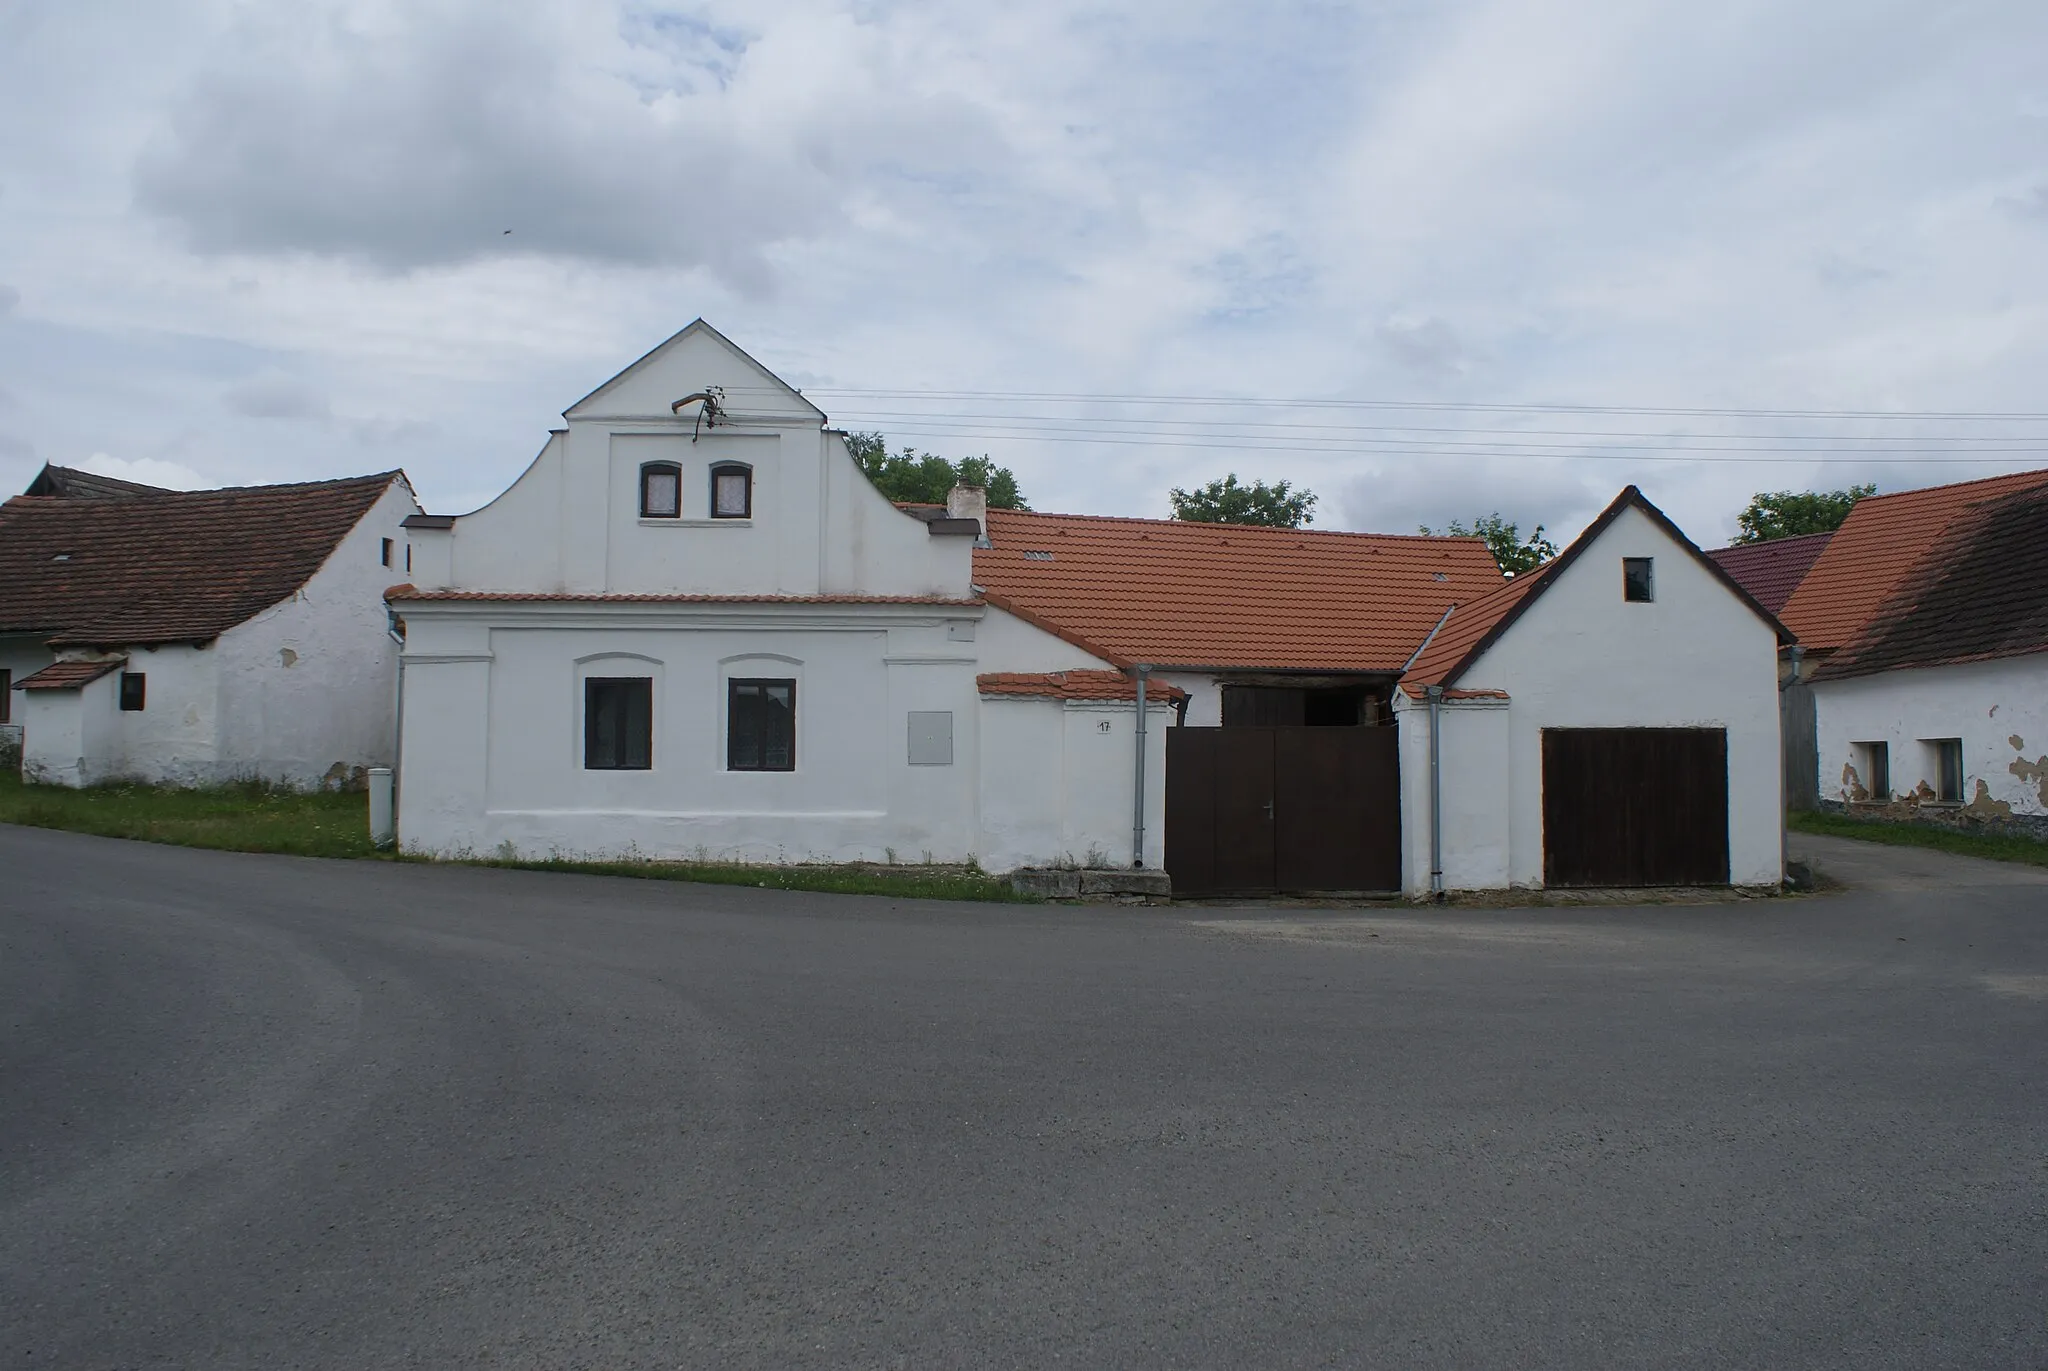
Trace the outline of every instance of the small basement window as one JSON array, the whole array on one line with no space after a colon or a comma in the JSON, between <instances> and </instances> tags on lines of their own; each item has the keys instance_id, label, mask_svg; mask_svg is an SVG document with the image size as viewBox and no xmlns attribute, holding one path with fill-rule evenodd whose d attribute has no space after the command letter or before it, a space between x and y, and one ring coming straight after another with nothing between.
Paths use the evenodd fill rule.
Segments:
<instances>
[{"instance_id":1,"label":"small basement window","mask_svg":"<svg viewBox=\"0 0 2048 1371\"><path fill-rule=\"evenodd\" d=\"M734 771L793 771L795 748L794 703L796 682L792 679L733 679L728 682L728 769Z\"/></svg>"},{"instance_id":2,"label":"small basement window","mask_svg":"<svg viewBox=\"0 0 2048 1371\"><path fill-rule=\"evenodd\" d=\"M713 518L751 519L752 472L750 467L739 463L724 463L711 468L711 514Z\"/></svg>"},{"instance_id":3,"label":"small basement window","mask_svg":"<svg viewBox=\"0 0 2048 1371\"><path fill-rule=\"evenodd\" d=\"M622 770L651 769L651 713L652 679L648 677L591 678L585 680L585 769Z\"/></svg>"},{"instance_id":4,"label":"small basement window","mask_svg":"<svg viewBox=\"0 0 2048 1371\"><path fill-rule=\"evenodd\" d=\"M1937 739L1928 743L1934 752L1937 798L1939 802L1960 803L1963 799L1964 779L1962 741L1958 739Z\"/></svg>"},{"instance_id":5,"label":"small basement window","mask_svg":"<svg viewBox=\"0 0 2048 1371\"><path fill-rule=\"evenodd\" d=\"M658 462L644 464L640 469L640 516L644 518L680 518L681 467L673 463Z\"/></svg>"},{"instance_id":6,"label":"small basement window","mask_svg":"<svg viewBox=\"0 0 2048 1371\"><path fill-rule=\"evenodd\" d=\"M119 709L128 712L139 712L145 710L146 692L146 677L145 673L122 672L119 683Z\"/></svg>"},{"instance_id":7,"label":"small basement window","mask_svg":"<svg viewBox=\"0 0 2048 1371\"><path fill-rule=\"evenodd\" d=\"M1623 561L1624 583L1624 597L1627 602L1649 603L1654 601L1654 559L1647 557L1624 557Z\"/></svg>"},{"instance_id":8,"label":"small basement window","mask_svg":"<svg viewBox=\"0 0 2048 1371\"><path fill-rule=\"evenodd\" d=\"M1852 744L1859 767L1863 786L1867 793L1867 803L1887 803L1892 799L1889 765L1889 750L1887 742L1873 741Z\"/></svg>"}]
</instances>

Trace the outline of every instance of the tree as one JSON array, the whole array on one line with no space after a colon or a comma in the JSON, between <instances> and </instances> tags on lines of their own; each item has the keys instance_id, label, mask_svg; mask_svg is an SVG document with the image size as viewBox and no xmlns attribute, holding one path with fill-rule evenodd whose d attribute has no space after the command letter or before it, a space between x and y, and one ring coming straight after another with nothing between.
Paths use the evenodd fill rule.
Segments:
<instances>
[{"instance_id":1,"label":"tree","mask_svg":"<svg viewBox=\"0 0 2048 1371\"><path fill-rule=\"evenodd\" d=\"M1029 510L1012 472L984 456L964 458L956 463L931 453L919 453L906 445L898 454L888 454L884 435L878 432L849 433L846 443L858 466L888 499L902 502L943 504L954 485L982 486L986 491L989 508Z\"/></svg>"},{"instance_id":2,"label":"tree","mask_svg":"<svg viewBox=\"0 0 2048 1371\"><path fill-rule=\"evenodd\" d=\"M1262 480L1242 485L1234 473L1192 491L1173 488L1169 494L1175 520L1296 528L1312 522L1312 511L1318 497L1307 489L1296 491L1284 480L1268 486Z\"/></svg>"},{"instance_id":3,"label":"tree","mask_svg":"<svg viewBox=\"0 0 2048 1371\"><path fill-rule=\"evenodd\" d=\"M1520 536L1517 522L1506 521L1497 511L1466 524L1454 518L1440 534L1426 526L1419 527L1422 534L1441 536L1475 536L1484 540L1503 573L1510 577L1533 570L1558 555L1558 548L1544 536L1544 526L1539 524L1525 541Z\"/></svg>"},{"instance_id":4,"label":"tree","mask_svg":"<svg viewBox=\"0 0 2048 1371\"><path fill-rule=\"evenodd\" d=\"M1785 537L1833 531L1841 526L1856 502L1877 492L1875 484L1865 484L1825 493L1781 491L1757 493L1738 517L1740 531L1733 541L1738 544L1756 543Z\"/></svg>"}]
</instances>

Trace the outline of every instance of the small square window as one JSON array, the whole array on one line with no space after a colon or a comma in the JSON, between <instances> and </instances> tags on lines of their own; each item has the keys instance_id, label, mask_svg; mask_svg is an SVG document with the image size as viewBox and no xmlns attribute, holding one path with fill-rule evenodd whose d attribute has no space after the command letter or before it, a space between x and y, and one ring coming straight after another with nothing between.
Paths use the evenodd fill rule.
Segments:
<instances>
[{"instance_id":1,"label":"small square window","mask_svg":"<svg viewBox=\"0 0 2048 1371\"><path fill-rule=\"evenodd\" d=\"M1629 602L1647 603L1654 601L1654 559L1646 557L1636 558L1623 558L1624 584L1624 599Z\"/></svg>"},{"instance_id":2,"label":"small square window","mask_svg":"<svg viewBox=\"0 0 2048 1371\"><path fill-rule=\"evenodd\" d=\"M649 463L641 467L641 518L680 518L680 502L681 468L674 463Z\"/></svg>"},{"instance_id":3,"label":"small square window","mask_svg":"<svg viewBox=\"0 0 2048 1371\"><path fill-rule=\"evenodd\" d=\"M603 678L592 677L585 680L585 769L624 770L651 769L651 677Z\"/></svg>"},{"instance_id":4,"label":"small square window","mask_svg":"<svg viewBox=\"0 0 2048 1371\"><path fill-rule=\"evenodd\" d=\"M1962 743L1960 739L1939 739L1931 742L1935 757L1937 799L1941 802L1959 803L1963 800L1964 778Z\"/></svg>"},{"instance_id":5,"label":"small square window","mask_svg":"<svg viewBox=\"0 0 2048 1371\"><path fill-rule=\"evenodd\" d=\"M146 690L146 675L142 673L122 672L119 683L119 710L130 712L138 712L145 710Z\"/></svg>"},{"instance_id":6,"label":"small square window","mask_svg":"<svg viewBox=\"0 0 2048 1371\"><path fill-rule=\"evenodd\" d=\"M751 518L751 469L743 465L727 464L711 468L712 492L711 513L714 518Z\"/></svg>"},{"instance_id":7,"label":"small square window","mask_svg":"<svg viewBox=\"0 0 2048 1371\"><path fill-rule=\"evenodd\" d=\"M392 566L394 542L391 538L381 538L380 559L381 565L388 567Z\"/></svg>"},{"instance_id":8,"label":"small square window","mask_svg":"<svg viewBox=\"0 0 2048 1371\"><path fill-rule=\"evenodd\" d=\"M795 747L794 707L795 681L788 679L733 679L728 682L728 769L735 771L793 771Z\"/></svg>"}]
</instances>

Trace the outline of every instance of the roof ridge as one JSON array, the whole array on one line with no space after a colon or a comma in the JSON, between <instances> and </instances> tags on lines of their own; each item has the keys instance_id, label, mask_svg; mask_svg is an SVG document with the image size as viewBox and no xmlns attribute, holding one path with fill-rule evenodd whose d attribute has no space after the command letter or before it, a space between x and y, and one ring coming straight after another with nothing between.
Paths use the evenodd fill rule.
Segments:
<instances>
[{"instance_id":1,"label":"roof ridge","mask_svg":"<svg viewBox=\"0 0 2048 1371\"><path fill-rule=\"evenodd\" d=\"M2006 473L1972 479L1967 481L1952 482L1897 491L1877 493L1863 497L1857 504L1894 500L1907 496L1958 490L1994 482L2009 481L2028 476L2038 477L2042 482L2048 482L2048 468L2037 468L2022 471Z\"/></svg>"},{"instance_id":2,"label":"roof ridge","mask_svg":"<svg viewBox=\"0 0 2048 1371\"><path fill-rule=\"evenodd\" d=\"M1363 530L1300 528L1253 524L1241 524L1125 515L1079 514L1047 511L999 509L991 507L988 512L991 517L998 515L1033 518L1101 522L1135 523L1156 526L1167 526L1191 530L1226 530L1278 536L1301 535L1336 538L1369 538L1406 540L1420 542L1485 542L1480 535L1397 533Z\"/></svg>"}]
</instances>

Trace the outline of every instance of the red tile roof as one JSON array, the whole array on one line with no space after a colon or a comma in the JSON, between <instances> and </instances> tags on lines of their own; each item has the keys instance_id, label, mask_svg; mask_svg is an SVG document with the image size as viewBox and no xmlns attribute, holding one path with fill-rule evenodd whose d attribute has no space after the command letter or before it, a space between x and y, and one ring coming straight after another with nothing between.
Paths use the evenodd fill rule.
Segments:
<instances>
[{"instance_id":1,"label":"red tile roof","mask_svg":"<svg viewBox=\"0 0 2048 1371\"><path fill-rule=\"evenodd\" d=\"M988 673L977 676L978 691L983 697L1049 699L1080 701L1136 701L1136 678L1118 671L1098 670L1070 670L1056 673ZM1162 682L1148 681L1147 701L1174 701L1185 698L1185 691Z\"/></svg>"},{"instance_id":2,"label":"red tile roof","mask_svg":"<svg viewBox=\"0 0 2048 1371\"><path fill-rule=\"evenodd\" d=\"M1707 554L1764 606L1775 614L1781 611L1833 536L1832 531L1722 547Z\"/></svg>"},{"instance_id":3,"label":"red tile roof","mask_svg":"<svg viewBox=\"0 0 2048 1371\"><path fill-rule=\"evenodd\" d=\"M312 577L344 537L403 473L395 472L316 483L122 495L118 498L17 497L0 506L0 632L48 634L54 644L119 645L210 639L294 594Z\"/></svg>"},{"instance_id":4,"label":"red tile roof","mask_svg":"<svg viewBox=\"0 0 2048 1371\"><path fill-rule=\"evenodd\" d=\"M1576 560L1625 509L1636 508L1658 525L1734 596L1770 624L1783 643L1792 640L1787 629L1719 564L1701 550L1633 485L1629 486L1556 558L1535 571L1518 576L1489 595L1453 609L1401 679L1402 689L1420 698L1429 685L1452 686L1572 562Z\"/></svg>"},{"instance_id":5,"label":"red tile roof","mask_svg":"<svg viewBox=\"0 0 2048 1371\"><path fill-rule=\"evenodd\" d=\"M1945 543L1948 528L1976 502L2048 485L2048 469L1871 497L1859 500L1783 609L1781 617L1809 650L1834 651L1851 643L1929 553Z\"/></svg>"},{"instance_id":6,"label":"red tile roof","mask_svg":"<svg viewBox=\"0 0 2048 1371\"><path fill-rule=\"evenodd\" d=\"M124 656L94 661L60 661L47 666L16 683L13 689L24 690L50 690L78 688L123 667L127 660Z\"/></svg>"},{"instance_id":7,"label":"red tile roof","mask_svg":"<svg viewBox=\"0 0 2048 1371\"><path fill-rule=\"evenodd\" d=\"M109 498L137 494L168 493L162 488L47 463L22 493L29 496L49 496L67 498Z\"/></svg>"},{"instance_id":8,"label":"red tile roof","mask_svg":"<svg viewBox=\"0 0 2048 1371\"><path fill-rule=\"evenodd\" d=\"M916 596L859 595L697 594L633 593L518 592L467 590L420 590L409 584L391 587L384 595L388 602L579 603L774 604L922 605L979 609L984 603L981 599Z\"/></svg>"},{"instance_id":9,"label":"red tile roof","mask_svg":"<svg viewBox=\"0 0 2048 1371\"><path fill-rule=\"evenodd\" d=\"M2048 652L2048 483L1997 494L1973 503L1947 523L1941 538L1851 641L1826 659L1813 675L1818 680L1865 675L1887 670L1955 664Z\"/></svg>"},{"instance_id":10,"label":"red tile roof","mask_svg":"<svg viewBox=\"0 0 2048 1371\"><path fill-rule=\"evenodd\" d=\"M974 552L974 577L989 601L1111 663L1187 667L1286 668L1397 672L1450 604L1474 599L1503 583L1498 567L1480 539L1348 533L989 510L990 546Z\"/></svg>"}]
</instances>

